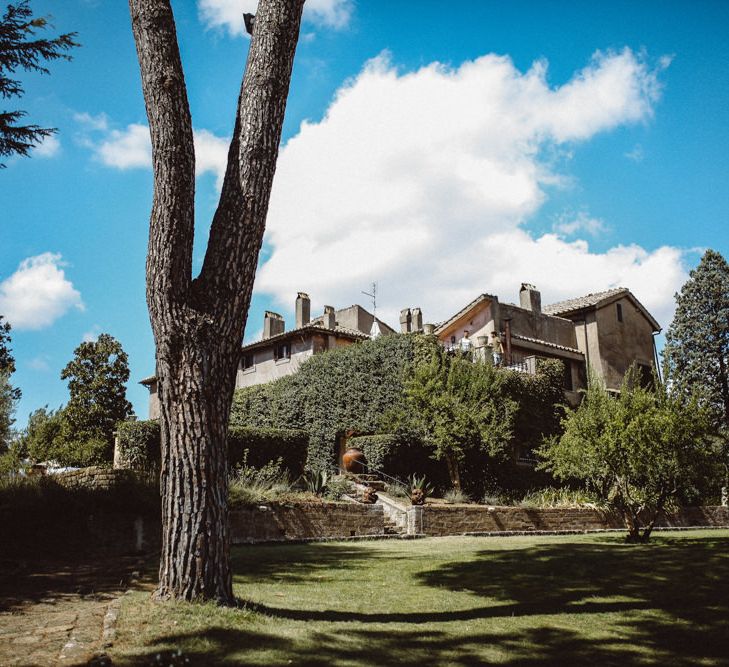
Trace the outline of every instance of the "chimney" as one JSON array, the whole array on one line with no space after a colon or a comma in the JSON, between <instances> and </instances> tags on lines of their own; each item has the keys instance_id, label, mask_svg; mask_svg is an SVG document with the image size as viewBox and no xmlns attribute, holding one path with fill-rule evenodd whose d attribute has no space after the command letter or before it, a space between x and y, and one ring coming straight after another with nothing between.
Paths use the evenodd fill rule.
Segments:
<instances>
[{"instance_id":1,"label":"chimney","mask_svg":"<svg viewBox=\"0 0 729 667\"><path fill-rule=\"evenodd\" d=\"M285 322L282 316L277 313L269 311L265 311L264 320L263 339L267 339L285 332Z\"/></svg>"},{"instance_id":2,"label":"chimney","mask_svg":"<svg viewBox=\"0 0 729 667\"><path fill-rule=\"evenodd\" d=\"M435 331L435 325L430 323L426 323L423 328L423 332L427 335L433 335Z\"/></svg>"},{"instance_id":3,"label":"chimney","mask_svg":"<svg viewBox=\"0 0 729 667\"><path fill-rule=\"evenodd\" d=\"M522 283L519 294L520 300L520 306L525 309L531 311L536 314L541 314L541 296L539 291L533 285L526 283Z\"/></svg>"},{"instance_id":4,"label":"chimney","mask_svg":"<svg viewBox=\"0 0 729 667\"><path fill-rule=\"evenodd\" d=\"M310 299L308 294L300 292L297 295L295 307L296 315L296 328L300 328L310 323Z\"/></svg>"},{"instance_id":5,"label":"chimney","mask_svg":"<svg viewBox=\"0 0 729 667\"><path fill-rule=\"evenodd\" d=\"M408 333L412 331L411 327L412 323L411 312L409 308L401 310L400 318L401 332L404 333Z\"/></svg>"},{"instance_id":6,"label":"chimney","mask_svg":"<svg viewBox=\"0 0 729 667\"><path fill-rule=\"evenodd\" d=\"M334 307L330 306L324 306L324 313L322 319L322 327L329 329L334 329L336 325L336 318L335 311Z\"/></svg>"},{"instance_id":7,"label":"chimney","mask_svg":"<svg viewBox=\"0 0 729 667\"><path fill-rule=\"evenodd\" d=\"M411 331L416 332L421 332L423 328L423 318L421 308L417 307L412 310L411 315Z\"/></svg>"}]
</instances>

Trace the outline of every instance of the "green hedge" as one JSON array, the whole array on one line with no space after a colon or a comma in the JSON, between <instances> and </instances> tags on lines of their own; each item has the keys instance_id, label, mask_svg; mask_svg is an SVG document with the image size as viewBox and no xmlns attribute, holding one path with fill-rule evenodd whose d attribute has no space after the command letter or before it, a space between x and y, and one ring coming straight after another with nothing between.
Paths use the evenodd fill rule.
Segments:
<instances>
[{"instance_id":1,"label":"green hedge","mask_svg":"<svg viewBox=\"0 0 729 667\"><path fill-rule=\"evenodd\" d=\"M143 421L125 421L117 423L117 435L121 457L126 464L134 470L150 471L159 469L160 457L160 428L158 420L147 420Z\"/></svg>"},{"instance_id":2,"label":"green hedge","mask_svg":"<svg viewBox=\"0 0 729 667\"><path fill-rule=\"evenodd\" d=\"M243 461L243 451L249 450L247 461L249 465L259 467L281 458L284 466L293 476L298 476L302 473L307 454L308 434L300 430L233 426L229 430L228 440L229 462L231 469ZM117 431L121 456L132 469L147 471L158 470L160 461L160 428L158 420L127 421L117 424Z\"/></svg>"},{"instance_id":3,"label":"green hedge","mask_svg":"<svg viewBox=\"0 0 729 667\"><path fill-rule=\"evenodd\" d=\"M283 465L293 477L299 477L303 472L306 460L309 436L305 431L289 429L242 427L230 427L228 439L229 451L229 466L234 467L243 461L245 451L248 451L247 464L256 467L261 467L270 462L281 459Z\"/></svg>"}]
</instances>

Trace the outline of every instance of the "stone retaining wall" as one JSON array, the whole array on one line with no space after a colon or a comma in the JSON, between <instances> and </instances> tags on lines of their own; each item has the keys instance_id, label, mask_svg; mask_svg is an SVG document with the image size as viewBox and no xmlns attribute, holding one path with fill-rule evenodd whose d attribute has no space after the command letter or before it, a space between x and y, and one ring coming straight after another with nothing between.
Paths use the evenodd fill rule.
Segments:
<instances>
[{"instance_id":1,"label":"stone retaining wall","mask_svg":"<svg viewBox=\"0 0 729 667\"><path fill-rule=\"evenodd\" d=\"M608 512L592 509L498 507L455 505L426 505L422 520L422 532L429 536L440 536L473 533L556 531L581 531L625 528L622 519ZM656 525L666 527L713 526L729 526L729 507L696 507L683 509L678 514L661 517Z\"/></svg>"},{"instance_id":2,"label":"stone retaining wall","mask_svg":"<svg viewBox=\"0 0 729 667\"><path fill-rule=\"evenodd\" d=\"M233 508L230 513L231 540L235 544L262 542L354 537L359 536L375 536L384 534L384 519L383 510L380 505L365 505L342 502L315 502L282 504L274 503L258 506Z\"/></svg>"},{"instance_id":3,"label":"stone retaining wall","mask_svg":"<svg viewBox=\"0 0 729 667\"><path fill-rule=\"evenodd\" d=\"M77 470L68 471L51 475L49 477L63 486L70 488L107 489L135 480L135 476L133 470L121 469L116 469L100 467L88 467Z\"/></svg>"}]
</instances>

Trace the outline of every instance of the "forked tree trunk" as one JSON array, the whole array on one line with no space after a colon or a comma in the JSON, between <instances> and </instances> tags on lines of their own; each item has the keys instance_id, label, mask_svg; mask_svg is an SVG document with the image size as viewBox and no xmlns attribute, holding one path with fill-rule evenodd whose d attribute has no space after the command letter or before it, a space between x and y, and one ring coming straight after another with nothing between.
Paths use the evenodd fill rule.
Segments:
<instances>
[{"instance_id":1,"label":"forked tree trunk","mask_svg":"<svg viewBox=\"0 0 729 667\"><path fill-rule=\"evenodd\" d=\"M219 204L212 222L204 263L199 277L192 279L195 171L193 133L170 0L129 0L152 143L154 186L147 265L147 299L155 341L162 440L161 492L163 541L158 596L163 598L232 600L227 509L227 428L235 377L267 211L304 0L260 0L228 156L228 162Z\"/></svg>"}]
</instances>

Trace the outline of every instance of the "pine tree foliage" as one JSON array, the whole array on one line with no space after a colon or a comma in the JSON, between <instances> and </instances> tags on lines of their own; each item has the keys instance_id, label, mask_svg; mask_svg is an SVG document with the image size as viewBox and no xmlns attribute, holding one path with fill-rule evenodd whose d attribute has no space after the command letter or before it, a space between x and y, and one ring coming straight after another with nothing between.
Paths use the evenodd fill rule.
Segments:
<instances>
[{"instance_id":1,"label":"pine tree foliage","mask_svg":"<svg viewBox=\"0 0 729 667\"><path fill-rule=\"evenodd\" d=\"M664 360L668 377L676 391L687 397L696 392L702 402L712 410L716 426L725 433L729 432L729 265L721 254L713 250L707 250L696 269L692 270L689 279L676 296L677 307L674 319L667 333Z\"/></svg>"},{"instance_id":2,"label":"pine tree foliage","mask_svg":"<svg viewBox=\"0 0 729 667\"><path fill-rule=\"evenodd\" d=\"M74 41L77 33L66 33L52 39L36 38L36 33L51 26L45 17L34 17L28 0L13 4L9 4L0 22L0 97L6 99L23 96L24 90L20 80L12 77L19 70L44 74L50 73L45 63L60 59L71 60L67 51L80 45ZM27 115L25 111L3 109L0 113L0 158L8 157L16 154L27 156L30 150L45 138L56 132L54 128L42 127L34 124L24 125L19 122ZM5 167L0 162L0 168Z\"/></svg>"},{"instance_id":3,"label":"pine tree foliage","mask_svg":"<svg viewBox=\"0 0 729 667\"><path fill-rule=\"evenodd\" d=\"M3 322L3 318L0 314L0 455L9 449L12 436L12 426L14 422L15 407L21 396L21 389L13 387L10 381L10 377L15 370L15 361L10 346L11 340L10 336L11 326L8 322Z\"/></svg>"}]
</instances>

